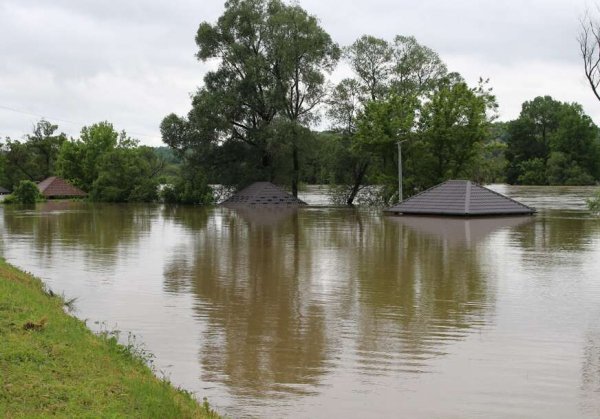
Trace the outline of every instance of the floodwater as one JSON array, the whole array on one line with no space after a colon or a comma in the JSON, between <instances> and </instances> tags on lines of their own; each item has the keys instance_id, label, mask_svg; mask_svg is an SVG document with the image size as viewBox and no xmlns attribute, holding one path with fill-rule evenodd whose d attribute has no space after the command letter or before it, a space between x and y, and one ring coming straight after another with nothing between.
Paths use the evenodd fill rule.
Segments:
<instances>
[{"instance_id":1,"label":"floodwater","mask_svg":"<svg viewBox=\"0 0 600 419\"><path fill-rule=\"evenodd\" d=\"M466 220L383 216L380 212L330 208L259 211L178 207L47 202L30 211L0 206L0 253L10 262L42 277L53 291L77 298L76 314L96 330L118 328L124 340L130 332L154 354L156 369L230 417L303 418L361 417L452 418L600 418L600 219L586 212L584 199L592 194L593 188L520 188L494 184L493 188L541 210L533 217ZM312 188L303 195L308 202L327 203L321 188Z\"/></svg>"}]
</instances>

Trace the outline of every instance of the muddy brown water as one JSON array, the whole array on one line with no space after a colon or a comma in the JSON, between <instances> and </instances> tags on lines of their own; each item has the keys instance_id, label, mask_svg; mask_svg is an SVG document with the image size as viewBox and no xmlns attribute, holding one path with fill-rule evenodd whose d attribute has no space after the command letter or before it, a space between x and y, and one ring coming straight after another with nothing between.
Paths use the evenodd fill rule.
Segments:
<instances>
[{"instance_id":1,"label":"muddy brown water","mask_svg":"<svg viewBox=\"0 0 600 419\"><path fill-rule=\"evenodd\" d=\"M363 417L456 418L589 418L600 417L600 219L586 212L584 200L595 188L511 187L496 184L493 188L541 210L535 217L465 220L383 216L379 211L321 208L281 211L251 211L151 205L106 205L49 201L29 211L0 206L0 254L10 262L43 278L54 291L76 298L77 315L95 330L119 329L125 342L129 332L155 356L154 367L176 384L209 399L212 405L230 417L302 418ZM310 203L328 203L322 188L311 188L301 196Z\"/></svg>"}]
</instances>

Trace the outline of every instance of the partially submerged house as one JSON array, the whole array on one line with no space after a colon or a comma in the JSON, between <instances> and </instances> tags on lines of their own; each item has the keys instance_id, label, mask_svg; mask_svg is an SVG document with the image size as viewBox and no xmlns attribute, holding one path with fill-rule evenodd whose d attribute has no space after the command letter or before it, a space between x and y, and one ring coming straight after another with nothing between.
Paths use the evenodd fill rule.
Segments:
<instances>
[{"instance_id":1,"label":"partially submerged house","mask_svg":"<svg viewBox=\"0 0 600 419\"><path fill-rule=\"evenodd\" d=\"M9 191L1 186L0 187L0 196L7 195L10 193Z\"/></svg>"},{"instance_id":2,"label":"partially submerged house","mask_svg":"<svg viewBox=\"0 0 600 419\"><path fill-rule=\"evenodd\" d=\"M305 202L295 197L281 188L269 182L256 182L239 191L220 204L229 207L297 207L307 205Z\"/></svg>"},{"instance_id":3,"label":"partially submerged house","mask_svg":"<svg viewBox=\"0 0 600 419\"><path fill-rule=\"evenodd\" d=\"M521 215L534 214L536 210L478 184L467 180L448 180L414 196L386 210L385 213L398 215L402 214L440 216L488 216Z\"/></svg>"},{"instance_id":4,"label":"partially submerged house","mask_svg":"<svg viewBox=\"0 0 600 419\"><path fill-rule=\"evenodd\" d=\"M87 194L80 189L70 184L65 180L59 177L53 176L44 180L37 185L40 192L45 198L64 198L85 197Z\"/></svg>"}]
</instances>

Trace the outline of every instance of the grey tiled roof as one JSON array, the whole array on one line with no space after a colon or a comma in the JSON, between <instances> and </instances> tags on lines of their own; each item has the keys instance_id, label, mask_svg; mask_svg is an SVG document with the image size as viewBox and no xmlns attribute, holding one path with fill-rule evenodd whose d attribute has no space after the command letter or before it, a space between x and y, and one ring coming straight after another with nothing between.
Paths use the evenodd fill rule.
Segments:
<instances>
[{"instance_id":1,"label":"grey tiled roof","mask_svg":"<svg viewBox=\"0 0 600 419\"><path fill-rule=\"evenodd\" d=\"M0 194L8 194L9 192L9 191L1 186L0 187Z\"/></svg>"},{"instance_id":2,"label":"grey tiled roof","mask_svg":"<svg viewBox=\"0 0 600 419\"><path fill-rule=\"evenodd\" d=\"M412 197L386 210L387 213L404 214L467 216L529 214L535 213L535 209L522 204L514 200L468 180L449 180Z\"/></svg>"},{"instance_id":3,"label":"grey tiled roof","mask_svg":"<svg viewBox=\"0 0 600 419\"><path fill-rule=\"evenodd\" d=\"M306 205L306 203L283 190L277 186L269 182L256 182L238 192L223 202L222 205L227 206L297 206Z\"/></svg>"}]
</instances>

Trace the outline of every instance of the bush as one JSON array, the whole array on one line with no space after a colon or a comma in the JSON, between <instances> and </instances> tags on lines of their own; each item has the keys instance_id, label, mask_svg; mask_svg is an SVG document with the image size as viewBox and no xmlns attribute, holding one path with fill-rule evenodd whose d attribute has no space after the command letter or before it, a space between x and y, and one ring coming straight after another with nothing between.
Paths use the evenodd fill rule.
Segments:
<instances>
[{"instance_id":1,"label":"bush","mask_svg":"<svg viewBox=\"0 0 600 419\"><path fill-rule=\"evenodd\" d=\"M25 204L35 204L37 201L43 199L36 184L31 181L27 180L22 180L15 189L12 194L16 203Z\"/></svg>"},{"instance_id":2,"label":"bush","mask_svg":"<svg viewBox=\"0 0 600 419\"><path fill-rule=\"evenodd\" d=\"M594 196L586 200L588 207L589 210L593 212L598 213L600 212L600 191L598 191Z\"/></svg>"},{"instance_id":3,"label":"bush","mask_svg":"<svg viewBox=\"0 0 600 419\"><path fill-rule=\"evenodd\" d=\"M547 162L547 178L550 185L593 185L595 182L594 178L573 160L570 160L564 153L558 152L552 152Z\"/></svg>"},{"instance_id":4,"label":"bush","mask_svg":"<svg viewBox=\"0 0 600 419\"><path fill-rule=\"evenodd\" d=\"M213 204L215 200L212 188L208 185L204 176L200 172L185 171L183 176L176 179L174 183L169 185L164 186L160 194L162 200L166 203L197 204L195 205L208 205Z\"/></svg>"},{"instance_id":5,"label":"bush","mask_svg":"<svg viewBox=\"0 0 600 419\"><path fill-rule=\"evenodd\" d=\"M7 195L0 203L5 204L13 204L17 203L16 199L14 195L10 194L11 195Z\"/></svg>"},{"instance_id":6,"label":"bush","mask_svg":"<svg viewBox=\"0 0 600 419\"><path fill-rule=\"evenodd\" d=\"M546 174L546 167L543 159L539 158L533 158L535 159L526 160L519 164L519 169L522 174L518 178L518 183L525 185L547 185Z\"/></svg>"}]
</instances>

